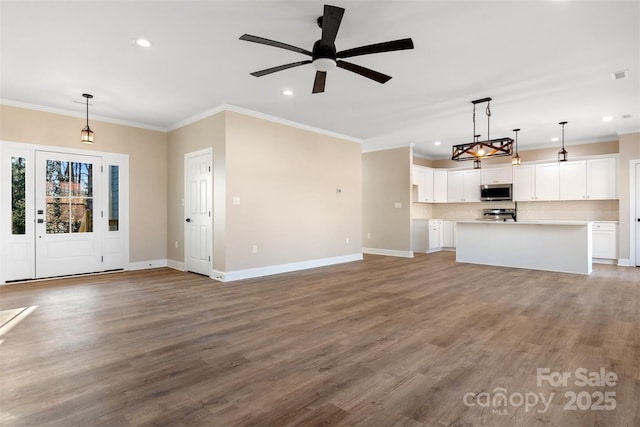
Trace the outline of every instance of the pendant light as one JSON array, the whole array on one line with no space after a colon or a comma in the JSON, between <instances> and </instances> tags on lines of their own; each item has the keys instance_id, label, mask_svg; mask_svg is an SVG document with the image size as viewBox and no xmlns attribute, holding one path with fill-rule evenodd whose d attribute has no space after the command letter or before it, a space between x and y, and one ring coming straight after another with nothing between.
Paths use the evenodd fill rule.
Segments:
<instances>
[{"instance_id":1,"label":"pendant light","mask_svg":"<svg viewBox=\"0 0 640 427\"><path fill-rule=\"evenodd\" d=\"M518 133L521 129L512 129L515 133L515 154L512 158L512 166L520 166L521 164L521 159L518 153Z\"/></svg>"},{"instance_id":2,"label":"pendant light","mask_svg":"<svg viewBox=\"0 0 640 427\"><path fill-rule=\"evenodd\" d=\"M92 145L93 143L93 138L94 132L90 129L89 124L88 117L89 99L93 98L93 95L85 93L81 95L86 98L86 126L82 129L81 134L81 142L85 144Z\"/></svg>"},{"instance_id":3,"label":"pendant light","mask_svg":"<svg viewBox=\"0 0 640 427\"><path fill-rule=\"evenodd\" d=\"M562 127L562 148L558 153L558 161L560 162L564 162L568 160L568 153L565 148L564 145L564 128L567 123L568 122L564 121L559 123Z\"/></svg>"},{"instance_id":4,"label":"pendant light","mask_svg":"<svg viewBox=\"0 0 640 427\"><path fill-rule=\"evenodd\" d=\"M491 115L490 102L493 98L485 98L472 101L473 107L473 125L474 141L470 143L459 144L452 147L453 150L451 160L458 161L474 160L474 168L480 169L480 158L507 156L512 155L512 148L513 140L510 138L501 138L491 139L490 128L490 121ZM486 103L485 113L487 117L487 139L484 141L479 141L476 134L476 105L482 103Z\"/></svg>"}]
</instances>

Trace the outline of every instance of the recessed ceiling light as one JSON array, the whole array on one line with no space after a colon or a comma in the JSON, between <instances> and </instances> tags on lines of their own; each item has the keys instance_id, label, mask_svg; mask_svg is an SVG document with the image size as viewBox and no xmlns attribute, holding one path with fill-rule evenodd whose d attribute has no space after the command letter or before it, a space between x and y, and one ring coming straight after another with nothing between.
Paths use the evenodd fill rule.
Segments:
<instances>
[{"instance_id":1,"label":"recessed ceiling light","mask_svg":"<svg viewBox=\"0 0 640 427\"><path fill-rule=\"evenodd\" d=\"M292 96L294 92L293 91L289 89L286 89L282 91L283 95L290 96Z\"/></svg>"},{"instance_id":2,"label":"recessed ceiling light","mask_svg":"<svg viewBox=\"0 0 640 427\"><path fill-rule=\"evenodd\" d=\"M440 141L436 141L435 140L434 145L437 146L441 145L441 142Z\"/></svg>"},{"instance_id":3,"label":"recessed ceiling light","mask_svg":"<svg viewBox=\"0 0 640 427\"><path fill-rule=\"evenodd\" d=\"M613 120L613 117L611 116L605 116L601 119L605 122L609 122Z\"/></svg>"},{"instance_id":4,"label":"recessed ceiling light","mask_svg":"<svg viewBox=\"0 0 640 427\"><path fill-rule=\"evenodd\" d=\"M131 41L134 43L134 44L140 47L149 47L151 46L151 42L149 40L142 38L136 38Z\"/></svg>"},{"instance_id":5,"label":"recessed ceiling light","mask_svg":"<svg viewBox=\"0 0 640 427\"><path fill-rule=\"evenodd\" d=\"M624 119L626 119L631 118L631 114L623 114L622 117Z\"/></svg>"},{"instance_id":6,"label":"recessed ceiling light","mask_svg":"<svg viewBox=\"0 0 640 427\"><path fill-rule=\"evenodd\" d=\"M558 137L555 137L551 138L552 143L553 142L555 142L559 141L559 138Z\"/></svg>"}]
</instances>

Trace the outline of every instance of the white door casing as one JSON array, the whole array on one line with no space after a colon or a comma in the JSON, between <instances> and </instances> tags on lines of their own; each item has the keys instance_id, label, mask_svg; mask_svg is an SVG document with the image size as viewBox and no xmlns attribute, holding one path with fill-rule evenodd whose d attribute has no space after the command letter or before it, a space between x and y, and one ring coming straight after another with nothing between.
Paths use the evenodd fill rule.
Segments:
<instances>
[{"instance_id":1,"label":"white door casing","mask_svg":"<svg viewBox=\"0 0 640 427\"><path fill-rule=\"evenodd\" d=\"M129 213L128 208L129 170L128 155L5 141L0 142L0 283L47 277L127 268L129 260ZM63 220L59 214L56 222L68 222L69 229L76 227L71 233L50 232L58 229L47 231L47 198L51 206L59 202L57 209L61 212L64 204L67 208ZM47 160L65 163L67 178L57 179L47 187ZM70 207L73 202L77 205L90 204L93 210L90 223L84 217L81 206ZM88 165L91 169L91 197L88 197ZM79 210L74 221L70 220L70 211ZM72 178L70 168L76 162Z\"/></svg>"},{"instance_id":2,"label":"white door casing","mask_svg":"<svg viewBox=\"0 0 640 427\"><path fill-rule=\"evenodd\" d=\"M185 266L186 270L211 277L212 269L211 257L212 253L212 149L207 149L191 153L185 154L185 228L184 232L185 238Z\"/></svg>"},{"instance_id":3,"label":"white door casing","mask_svg":"<svg viewBox=\"0 0 640 427\"><path fill-rule=\"evenodd\" d=\"M635 229L635 265L640 268L640 162L635 164L635 216L632 218L634 222L632 222L631 227Z\"/></svg>"}]
</instances>

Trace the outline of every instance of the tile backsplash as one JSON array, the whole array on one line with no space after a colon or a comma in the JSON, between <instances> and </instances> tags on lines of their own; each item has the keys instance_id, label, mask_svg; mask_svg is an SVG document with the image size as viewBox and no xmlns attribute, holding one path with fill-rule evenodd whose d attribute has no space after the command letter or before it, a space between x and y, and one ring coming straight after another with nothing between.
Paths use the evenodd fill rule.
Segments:
<instances>
[{"instance_id":1,"label":"tile backsplash","mask_svg":"<svg viewBox=\"0 0 640 427\"><path fill-rule=\"evenodd\" d=\"M558 201L518 202L518 220L572 220L595 221L619 221L619 205L618 200L590 200L588 201ZM415 219L427 219L432 218L457 220L481 218L483 209L496 208L514 208L514 202L481 202L477 203L457 203L433 204L413 203L411 216Z\"/></svg>"}]
</instances>

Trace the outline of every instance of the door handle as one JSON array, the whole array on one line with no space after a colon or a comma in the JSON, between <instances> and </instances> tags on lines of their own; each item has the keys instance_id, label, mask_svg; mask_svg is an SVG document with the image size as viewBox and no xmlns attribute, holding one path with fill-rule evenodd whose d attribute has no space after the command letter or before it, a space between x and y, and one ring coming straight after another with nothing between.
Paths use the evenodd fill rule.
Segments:
<instances>
[{"instance_id":1,"label":"door handle","mask_svg":"<svg viewBox=\"0 0 640 427\"><path fill-rule=\"evenodd\" d=\"M190 218L186 218L185 222L186 221L187 222L191 222L191 219Z\"/></svg>"}]
</instances>

